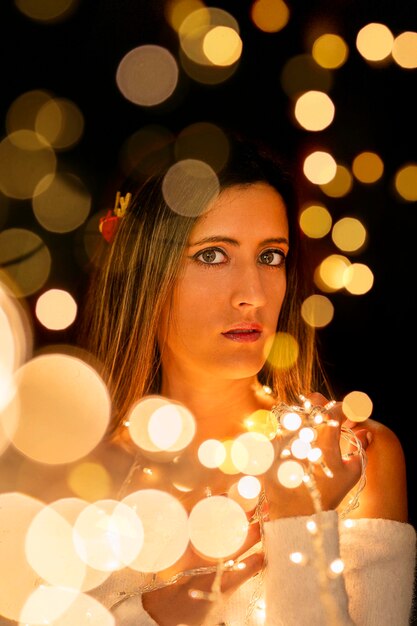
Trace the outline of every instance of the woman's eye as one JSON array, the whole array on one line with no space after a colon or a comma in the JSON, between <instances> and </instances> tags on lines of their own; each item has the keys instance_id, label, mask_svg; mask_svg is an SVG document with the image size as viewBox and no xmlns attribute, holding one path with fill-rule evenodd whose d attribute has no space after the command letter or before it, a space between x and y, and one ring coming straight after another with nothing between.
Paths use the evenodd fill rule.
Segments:
<instances>
[{"instance_id":1,"label":"woman's eye","mask_svg":"<svg viewBox=\"0 0 417 626\"><path fill-rule=\"evenodd\" d=\"M272 250L267 250L263 252L259 255L259 260L261 264L272 266L278 266L282 265L285 261L285 257L284 253L280 250L276 249L270 249Z\"/></svg>"},{"instance_id":2,"label":"woman's eye","mask_svg":"<svg viewBox=\"0 0 417 626\"><path fill-rule=\"evenodd\" d=\"M203 251L196 255L196 259L201 262L205 264L209 264L214 265L219 264L224 262L226 258L224 252L218 249L213 248L207 249Z\"/></svg>"}]
</instances>

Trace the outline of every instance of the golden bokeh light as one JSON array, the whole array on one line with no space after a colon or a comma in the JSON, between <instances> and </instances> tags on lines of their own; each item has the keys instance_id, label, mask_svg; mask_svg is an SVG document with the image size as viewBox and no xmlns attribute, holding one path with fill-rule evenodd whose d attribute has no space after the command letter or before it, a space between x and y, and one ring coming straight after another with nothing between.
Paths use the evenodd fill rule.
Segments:
<instances>
[{"instance_id":1,"label":"golden bokeh light","mask_svg":"<svg viewBox=\"0 0 417 626\"><path fill-rule=\"evenodd\" d=\"M239 494L244 498L251 500L256 498L259 496L262 487L259 479L254 476L248 475L242 477L239 481L237 487Z\"/></svg>"},{"instance_id":2,"label":"golden bokeh light","mask_svg":"<svg viewBox=\"0 0 417 626\"><path fill-rule=\"evenodd\" d=\"M321 238L325 236L330 232L332 225L332 218L330 212L325 206L318 204L310 204L302 209L299 219L300 226L305 235L311 238Z\"/></svg>"},{"instance_id":3,"label":"golden bokeh light","mask_svg":"<svg viewBox=\"0 0 417 626\"><path fill-rule=\"evenodd\" d=\"M40 110L53 96L50 92L43 90L38 89L25 92L16 98L10 105L6 115L6 125L7 135L19 130L26 130L35 131L36 119Z\"/></svg>"},{"instance_id":4,"label":"golden bokeh light","mask_svg":"<svg viewBox=\"0 0 417 626\"><path fill-rule=\"evenodd\" d=\"M327 326L332 320L334 316L334 307L331 301L325 296L317 294L313 294L304 300L301 309L301 314L305 322L315 328L321 328Z\"/></svg>"},{"instance_id":5,"label":"golden bokeh light","mask_svg":"<svg viewBox=\"0 0 417 626\"><path fill-rule=\"evenodd\" d=\"M233 443L231 450L231 456L234 466L242 473L256 476L264 473L269 469L273 462L274 458L274 449L270 440L264 435L258 432L248 432L238 436Z\"/></svg>"},{"instance_id":6,"label":"golden bokeh light","mask_svg":"<svg viewBox=\"0 0 417 626\"><path fill-rule=\"evenodd\" d=\"M343 277L344 286L348 292L354 295L362 295L370 291L374 282L374 277L372 271L367 265L360 263L354 263L345 269Z\"/></svg>"},{"instance_id":7,"label":"golden bokeh light","mask_svg":"<svg viewBox=\"0 0 417 626\"><path fill-rule=\"evenodd\" d=\"M0 526L3 538L7 537L7 540L0 541L0 615L12 620L19 621L20 613L29 594L43 582L28 563L25 552L25 542L26 534L34 517L45 506L42 502L27 495L19 493L1 493L0 498Z\"/></svg>"},{"instance_id":8,"label":"golden bokeh light","mask_svg":"<svg viewBox=\"0 0 417 626\"><path fill-rule=\"evenodd\" d=\"M341 164L337 164L335 176L330 182L320 185L321 190L329 197L337 198L342 197L346 195L351 191L353 183L352 175L348 168Z\"/></svg>"},{"instance_id":9,"label":"golden bokeh light","mask_svg":"<svg viewBox=\"0 0 417 626\"><path fill-rule=\"evenodd\" d=\"M226 475L234 475L239 473L239 469L234 464L232 456L232 452L234 441L233 439L227 439L222 441L223 448L225 453L225 457L223 462L219 465L219 469Z\"/></svg>"},{"instance_id":10,"label":"golden bokeh light","mask_svg":"<svg viewBox=\"0 0 417 626\"><path fill-rule=\"evenodd\" d=\"M205 467L209 468L213 468L220 467L226 458L226 453L223 443L215 439L207 439L201 443L198 449L198 458L201 464Z\"/></svg>"},{"instance_id":11,"label":"golden bokeh light","mask_svg":"<svg viewBox=\"0 0 417 626\"><path fill-rule=\"evenodd\" d=\"M45 507L39 511L33 519L26 534L25 547L26 556L29 563L42 579L51 585L66 587L71 589L80 590L86 574L86 565L79 557L75 550L72 535L72 525L54 509L54 505Z\"/></svg>"},{"instance_id":12,"label":"golden bokeh light","mask_svg":"<svg viewBox=\"0 0 417 626\"><path fill-rule=\"evenodd\" d=\"M330 97L324 92L314 90L310 90L299 96L296 101L294 111L294 115L300 126L309 131L320 131L328 127L333 122L335 111L335 107Z\"/></svg>"},{"instance_id":13,"label":"golden bokeh light","mask_svg":"<svg viewBox=\"0 0 417 626\"><path fill-rule=\"evenodd\" d=\"M85 461L77 464L70 469L67 478L68 485L73 493L77 496L87 501L93 501L108 498L111 492L112 484L112 479L108 471L99 463Z\"/></svg>"},{"instance_id":14,"label":"golden bokeh light","mask_svg":"<svg viewBox=\"0 0 417 626\"><path fill-rule=\"evenodd\" d=\"M342 405L343 412L348 419L354 422L363 422L371 416L373 409L373 404L370 398L366 393L359 391L352 391L343 398Z\"/></svg>"},{"instance_id":15,"label":"golden bokeh light","mask_svg":"<svg viewBox=\"0 0 417 626\"><path fill-rule=\"evenodd\" d=\"M15 372L31 355L33 339L28 314L19 301L0 283L0 343L1 347L0 356L0 454L3 448L1 442L5 443L1 433L5 436L2 429L1 411L11 400L15 392L15 387L13 376Z\"/></svg>"},{"instance_id":16,"label":"golden bokeh light","mask_svg":"<svg viewBox=\"0 0 417 626\"><path fill-rule=\"evenodd\" d=\"M184 216L193 217L197 217L206 211L210 202L216 198L219 192L219 183L217 175L211 167L205 162L195 159L184 159L171 166L164 178L162 185L162 191L165 201L172 211Z\"/></svg>"},{"instance_id":17,"label":"golden bokeh light","mask_svg":"<svg viewBox=\"0 0 417 626\"><path fill-rule=\"evenodd\" d=\"M222 38L226 33L230 38L229 30L234 31L238 35L238 39L234 37L232 44L232 50L227 43L227 51L226 56L234 57L240 46L239 25L235 18L228 11L213 7L205 7L196 10L189 14L183 21L178 31L181 49L188 58L195 63L202 65L209 65L216 64L207 55L204 49L204 45L206 38L214 29L224 28L228 31L217 31ZM220 55L223 56L225 51L222 40L217 38L217 45L221 45ZM209 48L212 48L209 37ZM239 53L235 60L241 57ZM231 61L228 65L232 64L235 61ZM216 41L215 37L211 41Z\"/></svg>"},{"instance_id":18,"label":"golden bokeh light","mask_svg":"<svg viewBox=\"0 0 417 626\"><path fill-rule=\"evenodd\" d=\"M78 106L70 100L65 98L51 98L40 107L35 120L35 131L45 138L48 143L56 150L63 150L68 149L76 145L81 139L84 129L84 117Z\"/></svg>"},{"instance_id":19,"label":"golden bokeh light","mask_svg":"<svg viewBox=\"0 0 417 626\"><path fill-rule=\"evenodd\" d=\"M277 421L270 410L263 409L259 409L254 412L244 419L244 427L250 432L259 433L265 436L269 440L274 439L277 433Z\"/></svg>"},{"instance_id":20,"label":"golden bokeh light","mask_svg":"<svg viewBox=\"0 0 417 626\"><path fill-rule=\"evenodd\" d=\"M265 343L264 350L264 355L268 362L274 369L283 370L291 368L297 362L299 351L299 346L297 341L293 335L285 332L277 332L274 336L270 337Z\"/></svg>"},{"instance_id":21,"label":"golden bokeh light","mask_svg":"<svg viewBox=\"0 0 417 626\"><path fill-rule=\"evenodd\" d=\"M345 271L351 264L348 258L345 256L337 254L332 254L323 259L323 260L318 267L318 272L321 282L324 286L324 290L335 291L341 289L345 286ZM322 288L321 284L317 285Z\"/></svg>"},{"instance_id":22,"label":"golden bokeh light","mask_svg":"<svg viewBox=\"0 0 417 626\"><path fill-rule=\"evenodd\" d=\"M400 197L405 200L411 202L417 201L417 163L412 162L404 165L396 172L394 182L395 188Z\"/></svg>"},{"instance_id":23,"label":"golden bokeh light","mask_svg":"<svg viewBox=\"0 0 417 626\"><path fill-rule=\"evenodd\" d=\"M169 401L161 396L148 396L137 402L132 408L128 416L126 424L128 427L130 436L133 442L142 450L146 453L159 453L160 449L156 445L150 438L148 427L149 421L153 413L164 406L169 406Z\"/></svg>"},{"instance_id":24,"label":"golden bokeh light","mask_svg":"<svg viewBox=\"0 0 417 626\"><path fill-rule=\"evenodd\" d=\"M105 499L91 503L82 510L75 521L73 531L73 538L76 551L82 562L97 570L108 572L116 571L128 565L136 559L142 548L144 539L144 531L141 520L132 509L125 503L110 499Z\"/></svg>"},{"instance_id":25,"label":"golden bokeh light","mask_svg":"<svg viewBox=\"0 0 417 626\"><path fill-rule=\"evenodd\" d=\"M281 75L281 84L284 91L289 97L294 98L303 93L312 90L327 93L329 92L333 83L333 78L331 72L317 64L310 54L301 54L290 58L284 65Z\"/></svg>"},{"instance_id":26,"label":"golden bokeh light","mask_svg":"<svg viewBox=\"0 0 417 626\"><path fill-rule=\"evenodd\" d=\"M307 179L314 184L321 185L327 184L335 177L337 170L337 164L331 154L325 151L318 150L309 154L305 159L303 163L303 171Z\"/></svg>"},{"instance_id":27,"label":"golden bokeh light","mask_svg":"<svg viewBox=\"0 0 417 626\"><path fill-rule=\"evenodd\" d=\"M165 101L173 94L178 82L178 67L174 56L165 48L158 45L148 44L137 47L131 50L123 57L118 66L116 74L116 83L121 93L126 99L135 104L148 107L157 105Z\"/></svg>"},{"instance_id":28,"label":"golden bokeh light","mask_svg":"<svg viewBox=\"0 0 417 626\"><path fill-rule=\"evenodd\" d=\"M286 460L281 462L278 468L277 473L277 477L279 482L285 487L291 489L296 488L302 484L304 475L304 470L302 465L298 461L290 460Z\"/></svg>"},{"instance_id":29,"label":"golden bokeh light","mask_svg":"<svg viewBox=\"0 0 417 626\"><path fill-rule=\"evenodd\" d=\"M363 183L369 184L374 183L382 177L384 170L384 164L380 156L376 153L368 151L364 151L355 156L352 165L352 171L357 180Z\"/></svg>"},{"instance_id":30,"label":"golden bokeh light","mask_svg":"<svg viewBox=\"0 0 417 626\"><path fill-rule=\"evenodd\" d=\"M212 560L223 559L231 557L241 548L247 536L249 524L245 511L235 500L224 496L212 496L199 501L192 509L189 516L189 535L191 543L197 552L207 559Z\"/></svg>"},{"instance_id":31,"label":"golden bokeh light","mask_svg":"<svg viewBox=\"0 0 417 626\"><path fill-rule=\"evenodd\" d=\"M165 6L165 16L168 22L175 31L178 32L183 21L193 12L205 8L205 3L200 0L168 0Z\"/></svg>"},{"instance_id":32,"label":"golden bokeh light","mask_svg":"<svg viewBox=\"0 0 417 626\"><path fill-rule=\"evenodd\" d=\"M42 288L49 276L52 262L49 250L41 238L36 234L28 230L19 228L11 228L0 232L0 265L3 269L3 280L7 279L18 297L31 295Z\"/></svg>"},{"instance_id":33,"label":"golden bokeh light","mask_svg":"<svg viewBox=\"0 0 417 626\"><path fill-rule=\"evenodd\" d=\"M242 483L242 489L246 495L242 495L239 489L239 485L244 478L250 479L254 479L260 485L259 480L255 477L245 476L237 482L233 483L229 488L227 492L227 496L236 502L244 511L248 513L254 510L259 500L259 495L252 497L250 496L251 488L255 493L256 489L256 485L247 483Z\"/></svg>"},{"instance_id":34,"label":"golden bokeh light","mask_svg":"<svg viewBox=\"0 0 417 626\"><path fill-rule=\"evenodd\" d=\"M67 19L75 10L79 4L79 0L43 0L40 2L37 0L14 0L16 6L19 11L27 17L36 21L47 23L55 23Z\"/></svg>"},{"instance_id":35,"label":"golden bokeh light","mask_svg":"<svg viewBox=\"0 0 417 626\"><path fill-rule=\"evenodd\" d=\"M41 585L29 597L22 610L19 623L27 625L50 624L54 626L91 626L115 626L115 618L99 601L88 595L67 588Z\"/></svg>"},{"instance_id":36,"label":"golden bokeh light","mask_svg":"<svg viewBox=\"0 0 417 626\"><path fill-rule=\"evenodd\" d=\"M227 26L214 26L205 36L203 40L203 51L208 60L215 65L222 66L229 66L235 63L240 59L243 45L239 34L233 29Z\"/></svg>"},{"instance_id":37,"label":"golden bokeh light","mask_svg":"<svg viewBox=\"0 0 417 626\"><path fill-rule=\"evenodd\" d=\"M152 458L162 460L170 460L180 451L187 447L194 437L196 427L194 418L190 411L182 405L177 403L172 403L160 396L148 396L136 403L129 414L127 423L131 439L146 454Z\"/></svg>"},{"instance_id":38,"label":"golden bokeh light","mask_svg":"<svg viewBox=\"0 0 417 626\"><path fill-rule=\"evenodd\" d=\"M95 588L104 582L112 572L92 568L82 560L76 550L74 539L74 525L82 511L89 505L88 501L74 497L67 497L56 500L37 514L32 524L37 522L44 541L37 549L34 545L35 553L38 554L39 567L45 570L47 561L51 562L48 570L56 573L61 572L60 576L67 576L64 570L65 559L69 561L75 569L77 559L84 573L80 590L85 592ZM64 559L63 563L59 563L62 557ZM42 560L42 550L45 554ZM43 529L43 523L47 525ZM48 536L47 527L50 531Z\"/></svg>"},{"instance_id":39,"label":"golden bokeh light","mask_svg":"<svg viewBox=\"0 0 417 626\"><path fill-rule=\"evenodd\" d=\"M253 22L257 28L264 32L273 33L282 30L287 24L290 18L290 10L286 3L282 0L255 0L252 5L250 13Z\"/></svg>"},{"instance_id":40,"label":"golden bokeh light","mask_svg":"<svg viewBox=\"0 0 417 626\"><path fill-rule=\"evenodd\" d=\"M54 174L56 170L56 156L54 151L39 134L29 130L18 130L5 137L0 143L0 190L7 196L18 199L28 199L32 197L39 182L49 174Z\"/></svg>"},{"instance_id":41,"label":"golden bokeh light","mask_svg":"<svg viewBox=\"0 0 417 626\"><path fill-rule=\"evenodd\" d=\"M183 506L175 497L164 491L156 489L144 489L131 493L121 501L133 510L141 521L144 532L143 546L139 554L128 566L141 572L157 572L168 568L181 558L189 544L188 521L188 516Z\"/></svg>"},{"instance_id":42,"label":"golden bokeh light","mask_svg":"<svg viewBox=\"0 0 417 626\"><path fill-rule=\"evenodd\" d=\"M379 23L369 23L361 28L357 34L356 41L356 46L358 51L366 61L379 62L388 58L391 54L394 41L394 37L390 29L385 24Z\"/></svg>"},{"instance_id":43,"label":"golden bokeh light","mask_svg":"<svg viewBox=\"0 0 417 626\"><path fill-rule=\"evenodd\" d=\"M367 230L359 219L351 217L343 217L334 224L332 231L332 240L339 249L345 252L356 252L363 248L367 238Z\"/></svg>"},{"instance_id":44,"label":"golden bokeh light","mask_svg":"<svg viewBox=\"0 0 417 626\"><path fill-rule=\"evenodd\" d=\"M312 48L312 55L315 61L322 67L333 70L342 66L346 61L348 57L349 51L348 47L344 39L339 35L332 33L325 33L317 38L314 42Z\"/></svg>"},{"instance_id":45,"label":"golden bokeh light","mask_svg":"<svg viewBox=\"0 0 417 626\"><path fill-rule=\"evenodd\" d=\"M69 327L75 320L77 313L77 304L71 294L64 290L58 289L50 289L37 298L35 309L36 316L42 325L51 330L62 330Z\"/></svg>"},{"instance_id":46,"label":"golden bokeh light","mask_svg":"<svg viewBox=\"0 0 417 626\"><path fill-rule=\"evenodd\" d=\"M146 176L150 176L168 167L172 159L172 147L175 141L174 133L159 124L151 124L143 127L126 139L121 147L119 155L119 160L124 173L128 176L137 176L142 174Z\"/></svg>"},{"instance_id":47,"label":"golden bokeh light","mask_svg":"<svg viewBox=\"0 0 417 626\"><path fill-rule=\"evenodd\" d=\"M406 31L401 33L394 39L392 51L392 55L395 62L401 67L405 69L417 69L417 32L413 31Z\"/></svg>"},{"instance_id":48,"label":"golden bokeh light","mask_svg":"<svg viewBox=\"0 0 417 626\"><path fill-rule=\"evenodd\" d=\"M84 223L88 216L91 206L91 195L79 177L69 173L49 174L37 185L32 203L33 211L38 222L48 231L59 233L71 232Z\"/></svg>"},{"instance_id":49,"label":"golden bokeh light","mask_svg":"<svg viewBox=\"0 0 417 626\"><path fill-rule=\"evenodd\" d=\"M179 161L186 159L196 159L207 163L215 172L219 172L227 162L230 152L229 142L223 130L215 124L207 122L197 122L186 127L178 134L174 148L176 160Z\"/></svg>"},{"instance_id":50,"label":"golden bokeh light","mask_svg":"<svg viewBox=\"0 0 417 626\"><path fill-rule=\"evenodd\" d=\"M194 437L196 428L194 417L186 407L179 405L170 403L156 409L150 416L147 427L149 436L153 444L160 450L179 452L188 446Z\"/></svg>"},{"instance_id":51,"label":"golden bokeh light","mask_svg":"<svg viewBox=\"0 0 417 626\"><path fill-rule=\"evenodd\" d=\"M204 7L191 12L185 17L178 31L180 42L179 58L183 69L193 80L205 84L218 84L230 78L236 70L239 64L241 45L238 22L228 11L214 7ZM214 30L220 33L234 31L232 46L235 52L230 55L230 44L227 45L226 59L228 59L228 65L214 63L207 55L205 51L205 41L214 42L217 37L210 34ZM220 56L224 59L225 50L223 44L219 50ZM229 35L228 42L232 41ZM209 49L214 50L211 44Z\"/></svg>"},{"instance_id":52,"label":"golden bokeh light","mask_svg":"<svg viewBox=\"0 0 417 626\"><path fill-rule=\"evenodd\" d=\"M20 417L16 432L10 432L10 437L15 447L28 457L45 464L57 464L68 463L79 459L95 448L102 438L107 428L110 416L110 400L106 386L94 369L78 358L63 354L45 354L32 359L19 368L15 376L17 392L11 403L6 407L4 421L6 429L9 422L13 423L15 412Z\"/></svg>"}]
</instances>

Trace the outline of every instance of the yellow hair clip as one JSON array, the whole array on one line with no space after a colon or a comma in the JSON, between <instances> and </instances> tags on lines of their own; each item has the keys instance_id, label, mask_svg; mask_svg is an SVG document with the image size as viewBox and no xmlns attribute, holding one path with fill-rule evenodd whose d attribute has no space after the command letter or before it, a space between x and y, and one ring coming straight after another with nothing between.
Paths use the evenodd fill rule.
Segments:
<instances>
[{"instance_id":1,"label":"yellow hair clip","mask_svg":"<svg viewBox=\"0 0 417 626\"><path fill-rule=\"evenodd\" d=\"M126 196L121 196L119 190L116 195L115 204L113 210L109 209L105 217L100 218L99 223L99 229L105 240L111 243L115 237L120 221L124 216L130 203L132 197L132 193L127 193Z\"/></svg>"}]
</instances>

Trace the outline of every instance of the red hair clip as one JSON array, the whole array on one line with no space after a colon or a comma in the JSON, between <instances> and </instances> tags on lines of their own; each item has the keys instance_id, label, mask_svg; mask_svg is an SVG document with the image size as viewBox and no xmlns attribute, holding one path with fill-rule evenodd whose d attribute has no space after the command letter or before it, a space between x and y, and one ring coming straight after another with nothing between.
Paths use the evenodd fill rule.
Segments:
<instances>
[{"instance_id":1,"label":"red hair clip","mask_svg":"<svg viewBox=\"0 0 417 626\"><path fill-rule=\"evenodd\" d=\"M120 220L125 214L130 202L132 196L131 193L127 193L125 197L121 196L119 190L116 195L115 204L114 208L108 210L106 216L100 218L99 223L99 229L105 240L110 243L112 242L116 234Z\"/></svg>"}]
</instances>

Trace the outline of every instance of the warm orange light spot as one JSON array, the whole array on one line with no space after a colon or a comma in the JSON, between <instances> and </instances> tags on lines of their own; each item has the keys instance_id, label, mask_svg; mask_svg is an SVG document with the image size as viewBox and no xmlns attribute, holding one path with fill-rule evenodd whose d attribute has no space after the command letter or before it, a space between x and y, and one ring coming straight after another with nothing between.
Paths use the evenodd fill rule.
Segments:
<instances>
[{"instance_id":1,"label":"warm orange light spot","mask_svg":"<svg viewBox=\"0 0 417 626\"><path fill-rule=\"evenodd\" d=\"M337 170L337 165L331 154L325 151L317 150L308 155L305 159L303 165L303 171L307 179L314 184L322 185L330 182L335 177Z\"/></svg>"},{"instance_id":2,"label":"warm orange light spot","mask_svg":"<svg viewBox=\"0 0 417 626\"><path fill-rule=\"evenodd\" d=\"M251 10L251 17L256 27L265 32L277 32L283 29L288 23L290 16L290 11L286 3L281 0L256 0L253 4Z\"/></svg>"},{"instance_id":3,"label":"warm orange light spot","mask_svg":"<svg viewBox=\"0 0 417 626\"><path fill-rule=\"evenodd\" d=\"M367 232L363 224L359 219L350 217L343 217L334 224L332 231L332 239L336 246L341 250L345 252L352 252L360 250L364 246L367 236Z\"/></svg>"},{"instance_id":4,"label":"warm orange light spot","mask_svg":"<svg viewBox=\"0 0 417 626\"><path fill-rule=\"evenodd\" d=\"M396 191L404 200L412 202L417 201L417 163L408 163L400 168L396 173L394 182Z\"/></svg>"},{"instance_id":5,"label":"warm orange light spot","mask_svg":"<svg viewBox=\"0 0 417 626\"><path fill-rule=\"evenodd\" d=\"M321 66L328 69L336 69L342 66L346 61L348 57L348 46L341 36L331 33L325 33L317 38L314 42L312 49L312 55L315 61Z\"/></svg>"},{"instance_id":6,"label":"warm orange light spot","mask_svg":"<svg viewBox=\"0 0 417 626\"><path fill-rule=\"evenodd\" d=\"M322 91L311 90L304 93L298 97L295 104L294 113L296 119L301 126L307 130L312 131L319 131L328 127L334 119L335 109L333 102L327 94Z\"/></svg>"},{"instance_id":7,"label":"warm orange light spot","mask_svg":"<svg viewBox=\"0 0 417 626\"><path fill-rule=\"evenodd\" d=\"M42 294L37 301L35 309L36 315L39 321L47 328L51 330L61 330L66 328L74 322L77 312L77 305L73 297L66 291L58 289L50 289Z\"/></svg>"},{"instance_id":8,"label":"warm orange light spot","mask_svg":"<svg viewBox=\"0 0 417 626\"><path fill-rule=\"evenodd\" d=\"M326 326L332 321L334 314L334 307L330 300L325 296L317 294L314 294L305 299L302 305L301 312L303 318L311 327L320 328Z\"/></svg>"},{"instance_id":9,"label":"warm orange light spot","mask_svg":"<svg viewBox=\"0 0 417 626\"><path fill-rule=\"evenodd\" d=\"M356 42L356 46L360 54L368 61L379 62L387 58L391 53L393 46L394 38L392 32L385 24L379 23L369 23L360 29L357 35Z\"/></svg>"},{"instance_id":10,"label":"warm orange light spot","mask_svg":"<svg viewBox=\"0 0 417 626\"><path fill-rule=\"evenodd\" d=\"M352 176L348 168L342 165L338 164L336 168L336 173L332 180L327 183L320 185L321 190L328 196L337 198L342 197L348 194L352 187Z\"/></svg>"},{"instance_id":11,"label":"warm orange light spot","mask_svg":"<svg viewBox=\"0 0 417 626\"><path fill-rule=\"evenodd\" d=\"M80 359L63 354L47 354L35 358L27 362L17 371L16 378L17 393L6 410L6 414L17 412L19 419L18 427L14 433L10 433L14 446L27 456L42 463L53 464L67 463L78 459L90 452L99 442L105 433L110 418L110 400L106 386L95 370Z\"/></svg>"},{"instance_id":12,"label":"warm orange light spot","mask_svg":"<svg viewBox=\"0 0 417 626\"><path fill-rule=\"evenodd\" d=\"M321 238L329 233L332 225L332 218L330 213L325 206L317 204L313 204L304 207L300 215L299 221L301 229L308 237L315 238Z\"/></svg>"},{"instance_id":13,"label":"warm orange light spot","mask_svg":"<svg viewBox=\"0 0 417 626\"><path fill-rule=\"evenodd\" d=\"M368 184L374 183L382 177L384 169L384 165L380 156L374 152L364 151L355 157L352 164L352 171L354 175L360 182Z\"/></svg>"},{"instance_id":14,"label":"warm orange light spot","mask_svg":"<svg viewBox=\"0 0 417 626\"><path fill-rule=\"evenodd\" d=\"M417 69L417 32L413 31L406 31L399 34L394 40L392 54L394 61L401 67L405 69Z\"/></svg>"},{"instance_id":15,"label":"warm orange light spot","mask_svg":"<svg viewBox=\"0 0 417 626\"><path fill-rule=\"evenodd\" d=\"M366 393L358 391L353 391L346 395L343 400L342 405L343 412L349 420L356 422L364 421L371 416L373 408L373 404L370 398Z\"/></svg>"}]
</instances>

